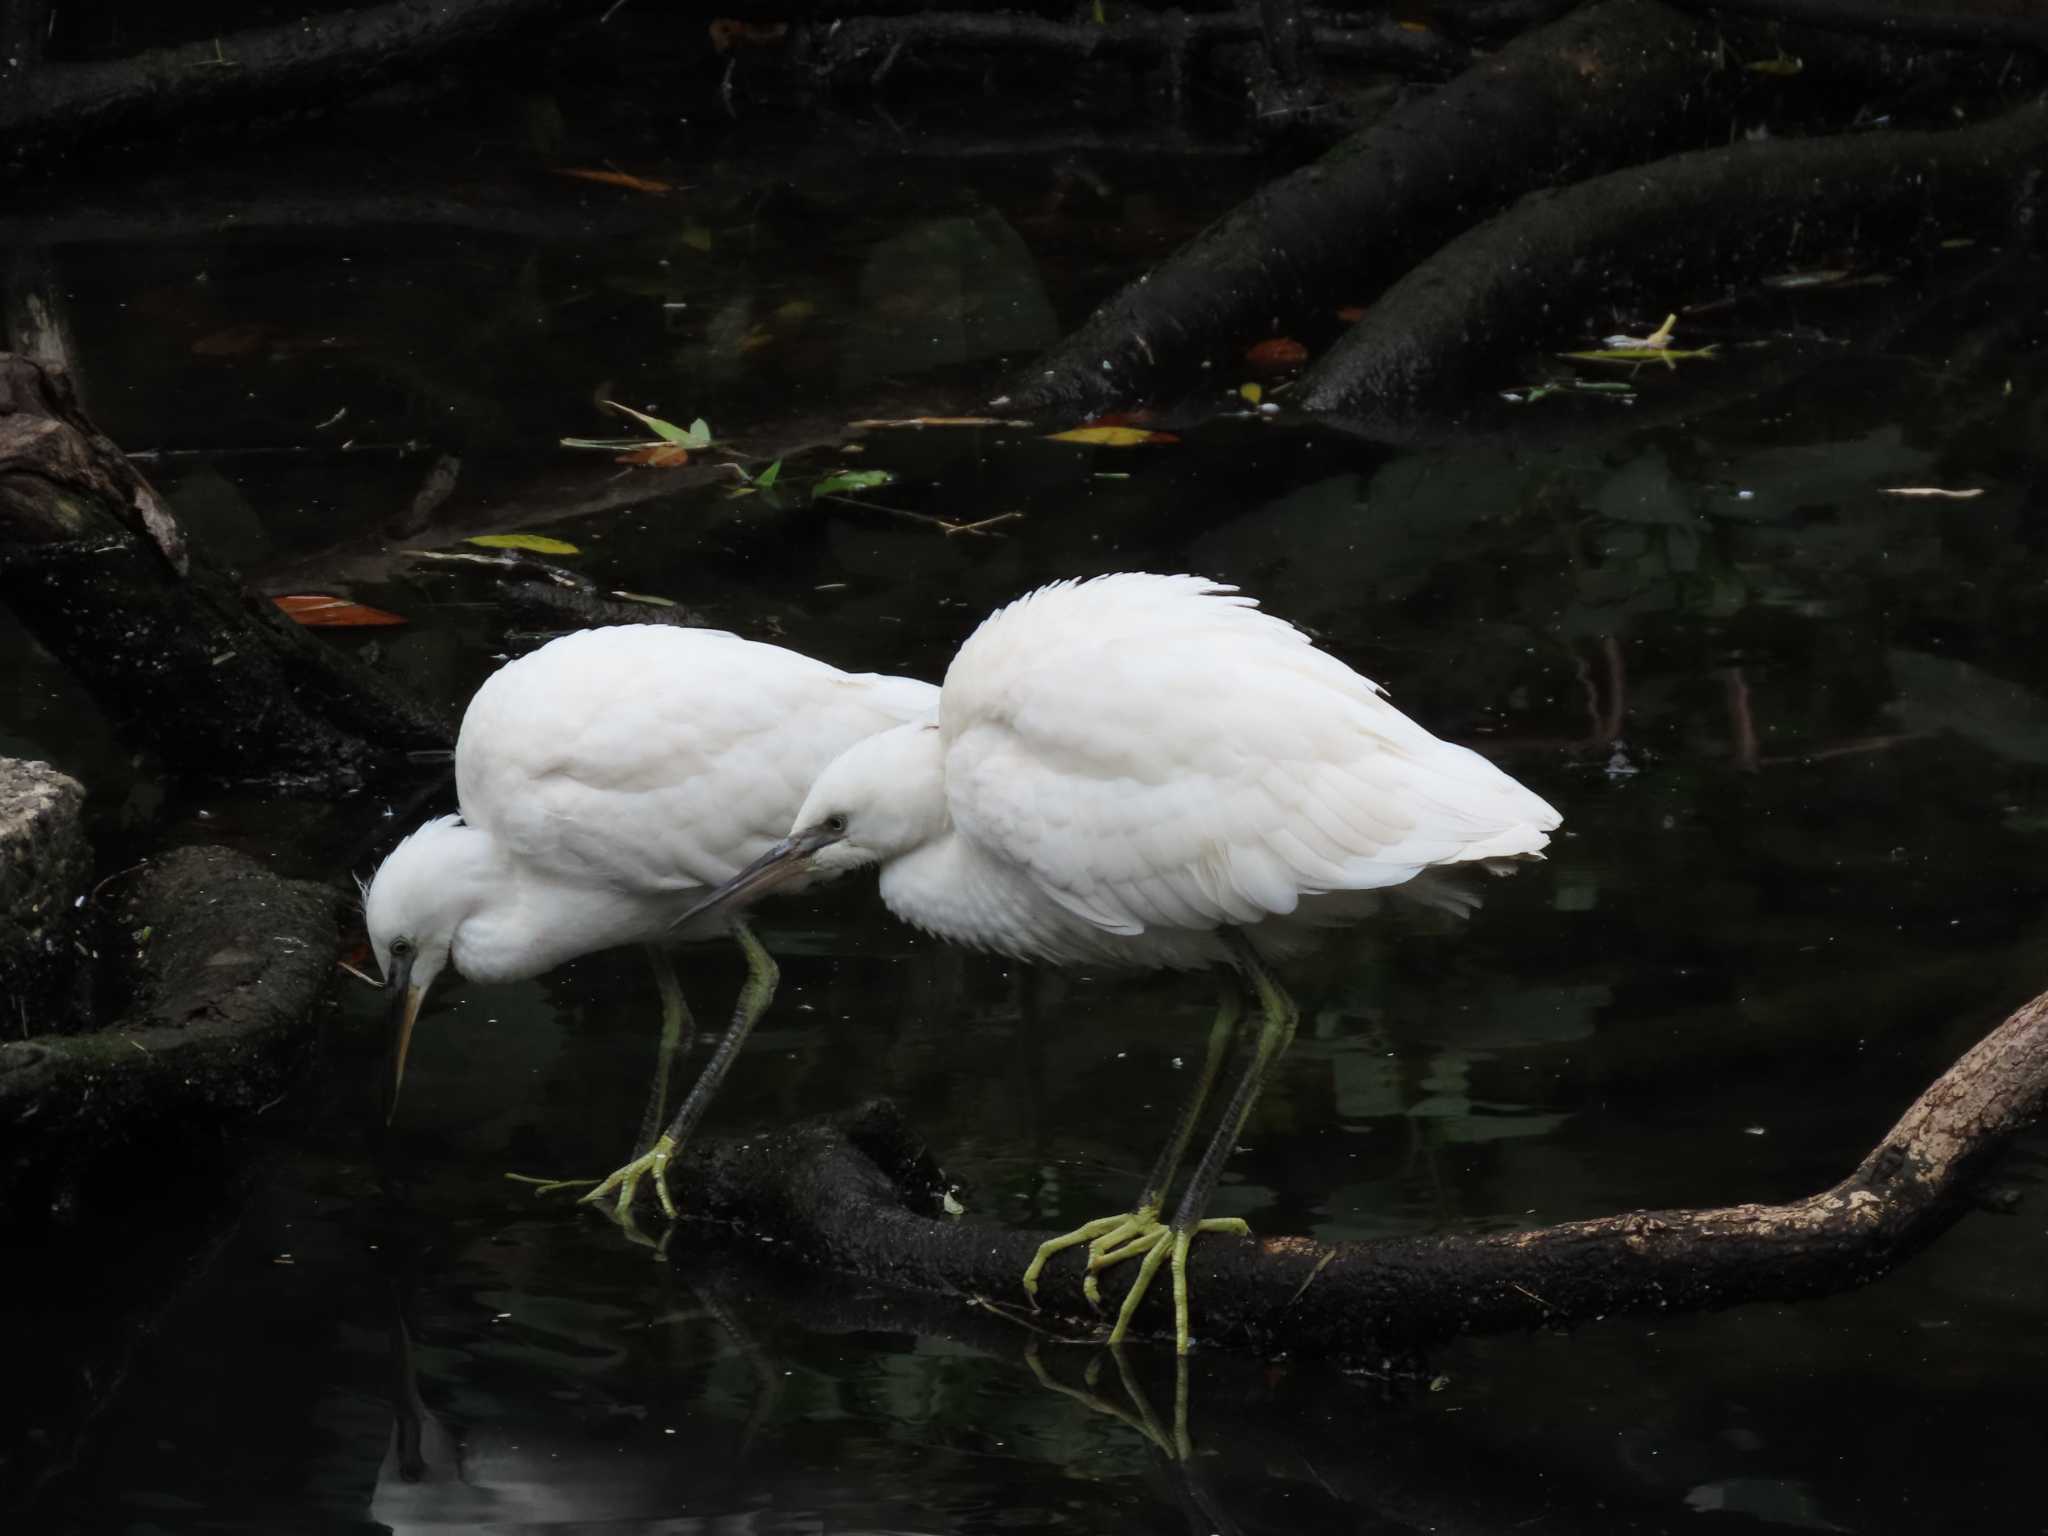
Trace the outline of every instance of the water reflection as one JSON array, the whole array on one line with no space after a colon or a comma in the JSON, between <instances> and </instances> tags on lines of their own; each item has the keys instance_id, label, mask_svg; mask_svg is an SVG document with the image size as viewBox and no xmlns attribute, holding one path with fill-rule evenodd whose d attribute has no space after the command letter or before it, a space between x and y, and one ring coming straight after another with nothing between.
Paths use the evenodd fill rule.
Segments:
<instances>
[{"instance_id":1,"label":"water reflection","mask_svg":"<svg viewBox=\"0 0 2048 1536\"><path fill-rule=\"evenodd\" d=\"M858 461L900 477L872 507L606 482L611 466L564 468L553 439L596 426L595 393L732 422L906 414L977 395L990 346L1022 345L1123 251L1044 214L1047 172L1002 167L858 189L811 170L772 194L728 183L597 251L547 231L214 237L60 250L102 423L129 443L210 450L156 466L186 515L259 569L306 571L344 547L358 595L415 621L374 643L388 665L456 700L514 643L492 584L389 559L376 533L446 453L463 460L449 519L573 490L580 570L853 667L934 675L978 614L1044 580L1117 568L1197 569L1241 582L1392 690L1404 711L1505 761L1567 815L1549 865L1497 886L1463 929L1362 928L1293 977L1307 1026L1270 1086L1215 1211L1325 1238L1504 1227L1646 1206L1792 1197L1839 1177L1936 1071L2048 972L2048 671L2044 669L2041 273L2012 270L1933 298L1905 283L1852 302L1898 306L1881 354L1812 363L1771 393L1524 440L1409 447L1260 421L1219 420L1166 449L1088 450L996 428L871 435ZM1460 1343L1422 1361L1196 1359L1180 1404L1170 1356L1102 1357L965 1298L906 1296L803 1271L731 1234L686 1223L659 1264L591 1214L536 1200L501 1175L610 1167L645 1080L647 980L629 955L593 957L526 987L456 991L421 1029L390 1187L361 1139L376 1001L347 988L334 999L328 1071L272 1124L248 1180L131 1216L148 1295L110 1258L66 1260L17 1311L35 1473L77 1462L33 1516L44 1530L1369 1530L2033 1529L2041 1343L2041 1135L2000 1176L2032 1195L2015 1216L1974 1215L1882 1285L1825 1302ZM929 1140L976 1221L1058 1227L1117 1204L1145 1170L1160 1086L1199 1051L1211 1004L1202 980L1038 973L924 943L850 888L776 910L767 931L786 981L707 1127L729 1135L890 1093ZM88 773L104 798L145 782L66 682L7 631L5 743ZM213 825L326 873L376 839L377 815L294 820L222 802ZM732 995L739 965L716 947L689 957L692 995ZM1228 193L1185 188L1151 231L1163 245ZM1009 512L1001 537L949 536L911 517ZM1968 503L1886 496L1922 482L1984 489ZM1808 328L1849 323L1819 293L1795 301ZM362 453L315 435L342 403Z\"/></svg>"}]
</instances>

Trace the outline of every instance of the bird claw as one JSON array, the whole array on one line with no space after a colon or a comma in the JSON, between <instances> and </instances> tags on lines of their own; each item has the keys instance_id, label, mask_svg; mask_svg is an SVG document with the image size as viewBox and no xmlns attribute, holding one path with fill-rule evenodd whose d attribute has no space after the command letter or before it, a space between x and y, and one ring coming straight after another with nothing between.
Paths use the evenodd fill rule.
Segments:
<instances>
[{"instance_id":1,"label":"bird claw","mask_svg":"<svg viewBox=\"0 0 2048 1536\"><path fill-rule=\"evenodd\" d=\"M633 1204L641 1179L651 1174L663 1213L672 1221L679 1219L666 1183L666 1172L676 1144L666 1135L657 1139L649 1151L625 1164L582 1197L579 1203L600 1204L616 1187L619 1191L612 1214L623 1224L630 1221Z\"/></svg>"},{"instance_id":2,"label":"bird claw","mask_svg":"<svg viewBox=\"0 0 2048 1536\"><path fill-rule=\"evenodd\" d=\"M1129 1214L1093 1220L1072 1231L1042 1243L1023 1277L1023 1288L1035 1307L1038 1280L1048 1260L1060 1251L1084 1243L1090 1243L1090 1274L1084 1282L1084 1291L1091 1303L1099 1305L1099 1294L1094 1285L1092 1270L1095 1246L1105 1235L1114 1234L1141 1218L1145 1212L1134 1212Z\"/></svg>"}]
</instances>

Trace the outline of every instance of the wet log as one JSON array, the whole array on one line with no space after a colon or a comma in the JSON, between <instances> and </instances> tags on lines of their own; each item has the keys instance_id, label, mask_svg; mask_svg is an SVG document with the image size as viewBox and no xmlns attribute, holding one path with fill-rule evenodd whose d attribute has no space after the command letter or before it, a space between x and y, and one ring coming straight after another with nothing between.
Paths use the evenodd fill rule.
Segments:
<instances>
[{"instance_id":1,"label":"wet log","mask_svg":"<svg viewBox=\"0 0 2048 1536\"><path fill-rule=\"evenodd\" d=\"M75 945L78 907L91 881L91 856L80 819L84 796L82 786L45 763L0 757L0 1037L19 1037L67 1026L85 1014L84 977Z\"/></svg>"},{"instance_id":2,"label":"wet log","mask_svg":"<svg viewBox=\"0 0 2048 1536\"><path fill-rule=\"evenodd\" d=\"M411 751L445 750L454 740L450 725L382 677L293 624L190 541L159 495L81 411L64 374L0 353L0 594L37 638L85 682L113 718L158 751L174 774L206 784L251 784L326 795L355 792L405 769Z\"/></svg>"},{"instance_id":3,"label":"wet log","mask_svg":"<svg viewBox=\"0 0 2048 1536\"><path fill-rule=\"evenodd\" d=\"M1607 0L1520 39L1435 92L1406 104L1311 165L1267 187L1095 311L1075 332L1015 377L997 407L1079 417L1187 389L1205 361L1236 360L1248 345L1277 333L1317 335L1333 328L1336 308L1363 301L1458 231L1535 188L1655 155L1684 141L1704 118L1712 41L1703 24L1649 0Z\"/></svg>"},{"instance_id":4,"label":"wet log","mask_svg":"<svg viewBox=\"0 0 2048 1536\"><path fill-rule=\"evenodd\" d=\"M1911 247L1935 232L1958 235L2008 227L2048 153L2048 108L2036 104L1970 128L1934 133L1885 131L1740 145L1684 154L1533 196L1451 242L1401 279L1304 376L1293 400L1300 408L1338 417L1366 414L1381 422L1408 410L1442 409L1479 383L1516 382L1499 373L1523 348L1587 343L1568 328L1636 302L1662 312L1691 299L1806 263Z\"/></svg>"},{"instance_id":5,"label":"wet log","mask_svg":"<svg viewBox=\"0 0 2048 1536\"><path fill-rule=\"evenodd\" d=\"M1784 1203L1634 1212L1517 1232L1323 1242L1301 1237L1203 1238L1189 1264L1197 1333L1206 1343L1322 1356L1403 1353L1466 1334L1588 1323L1613 1314L1690 1311L1828 1295L1871 1282L1935 1239L1968 1208L1975 1184L2007 1141L2048 1109L2048 993L2022 1006L1933 1083L1845 1179L1809 1197ZM1003 1231L940 1214L944 1177L891 1105L875 1102L838 1119L806 1122L747 1142L714 1144L679 1162L671 1176L684 1207L780 1244L794 1261L879 1283L1021 1307L1019 1276L1048 1231ZM1040 1284L1041 1325L1093 1332L1104 1325L1082 1297L1078 1256L1054 1260ZM1137 1326L1153 1337L1171 1337L1170 1285L1159 1283L1137 1312ZM1105 1273L1102 1289L1111 1316L1129 1282L1129 1265Z\"/></svg>"},{"instance_id":6,"label":"wet log","mask_svg":"<svg viewBox=\"0 0 2048 1536\"><path fill-rule=\"evenodd\" d=\"M458 4L392 0L111 59L80 62L42 61L18 72L0 99L0 138L7 162L29 165L48 152L133 136L166 123L232 120L263 111L295 110L357 95L401 77L429 71L462 54L557 17L601 13L602 0L464 0Z\"/></svg>"},{"instance_id":7,"label":"wet log","mask_svg":"<svg viewBox=\"0 0 2048 1536\"><path fill-rule=\"evenodd\" d=\"M120 985L134 1000L116 1023L92 1033L0 1043L0 1224L74 1209L101 1174L113 1173L141 1146L176 1144L187 1158L278 1098L314 1040L308 1010L333 973L340 895L333 887L280 878L241 854L214 847L186 847L152 861L124 892L114 922L123 939ZM128 1159L131 1194L154 1184L159 1172Z\"/></svg>"}]
</instances>

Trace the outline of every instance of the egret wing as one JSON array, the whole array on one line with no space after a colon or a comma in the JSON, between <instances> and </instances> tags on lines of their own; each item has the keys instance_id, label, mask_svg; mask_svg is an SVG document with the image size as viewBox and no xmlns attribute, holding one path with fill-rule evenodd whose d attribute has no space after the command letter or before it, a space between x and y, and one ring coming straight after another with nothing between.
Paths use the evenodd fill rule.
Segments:
<instances>
[{"instance_id":1,"label":"egret wing","mask_svg":"<svg viewBox=\"0 0 2048 1536\"><path fill-rule=\"evenodd\" d=\"M855 677L794 652L709 631L631 625L588 631L561 639L495 673L471 702L458 747L458 786L465 819L491 832L516 857L553 876L647 894L680 893L722 882L784 834L817 772L851 742L896 723L936 692L905 680Z\"/></svg>"},{"instance_id":2,"label":"egret wing","mask_svg":"<svg viewBox=\"0 0 2048 1536\"><path fill-rule=\"evenodd\" d=\"M949 735L946 768L949 809L963 836L1022 869L1046 895L1079 918L1112 933L1243 924L1294 911L1304 895L1395 885L1434 865L1536 852L1559 818L1547 804L1470 751L1436 739L1387 703L1375 685L1307 643L1297 630L1245 606L1198 597L1167 608L1148 624L1098 640L1067 633L1038 650L1036 660L1006 659L1001 689L954 688L959 664L949 673L942 715Z\"/></svg>"}]
</instances>

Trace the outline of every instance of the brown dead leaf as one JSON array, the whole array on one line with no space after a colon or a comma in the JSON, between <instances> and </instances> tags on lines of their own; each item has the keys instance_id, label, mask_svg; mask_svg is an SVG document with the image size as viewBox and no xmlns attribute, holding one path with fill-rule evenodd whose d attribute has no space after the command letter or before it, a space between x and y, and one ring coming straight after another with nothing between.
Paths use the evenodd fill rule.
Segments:
<instances>
[{"instance_id":1,"label":"brown dead leaf","mask_svg":"<svg viewBox=\"0 0 2048 1536\"><path fill-rule=\"evenodd\" d=\"M733 18L719 18L709 24L710 41L716 52L725 53L737 45L768 46L778 43L787 35L788 25L783 22L755 24Z\"/></svg>"},{"instance_id":2,"label":"brown dead leaf","mask_svg":"<svg viewBox=\"0 0 2048 1536\"><path fill-rule=\"evenodd\" d=\"M261 323L245 322L206 335L194 342L191 349L195 355L220 357L244 355L265 341L268 332Z\"/></svg>"},{"instance_id":3,"label":"brown dead leaf","mask_svg":"<svg viewBox=\"0 0 2048 1536\"><path fill-rule=\"evenodd\" d=\"M332 595L302 594L277 596L273 600L282 612L298 624L309 627L360 627L402 625L409 621L402 616Z\"/></svg>"},{"instance_id":4,"label":"brown dead leaf","mask_svg":"<svg viewBox=\"0 0 2048 1536\"><path fill-rule=\"evenodd\" d=\"M1363 319L1368 311L1366 306L1351 305L1339 308L1336 312L1336 317L1342 322L1348 324L1354 324Z\"/></svg>"}]
</instances>

